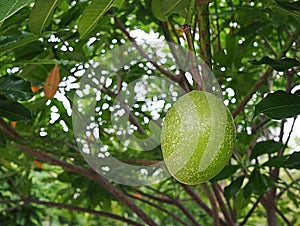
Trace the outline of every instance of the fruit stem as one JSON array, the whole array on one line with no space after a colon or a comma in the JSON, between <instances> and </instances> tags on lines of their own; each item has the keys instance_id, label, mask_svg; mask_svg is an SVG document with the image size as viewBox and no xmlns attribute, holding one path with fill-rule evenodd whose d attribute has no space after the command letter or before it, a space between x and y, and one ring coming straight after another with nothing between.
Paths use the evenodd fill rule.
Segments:
<instances>
[{"instance_id":1,"label":"fruit stem","mask_svg":"<svg viewBox=\"0 0 300 226\"><path fill-rule=\"evenodd\" d=\"M197 91L198 90L202 90L202 79L199 71L198 64L195 53L195 48L194 48L192 39L191 34L191 27L189 24L185 24L184 26L183 24L183 31L185 35L187 42L189 50L189 55L187 61L184 63L191 63L191 73L194 81L195 81Z\"/></svg>"}]
</instances>

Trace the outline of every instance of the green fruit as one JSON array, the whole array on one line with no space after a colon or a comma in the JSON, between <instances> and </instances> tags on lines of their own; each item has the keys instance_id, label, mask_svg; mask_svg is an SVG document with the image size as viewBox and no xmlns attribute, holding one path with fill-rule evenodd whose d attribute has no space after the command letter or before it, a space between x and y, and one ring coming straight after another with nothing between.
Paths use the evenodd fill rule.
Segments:
<instances>
[{"instance_id":1,"label":"green fruit","mask_svg":"<svg viewBox=\"0 0 300 226\"><path fill-rule=\"evenodd\" d=\"M183 183L192 185L201 183L207 181L219 173L227 163L231 156L235 138L235 127L231 113L223 103L221 99L210 93L202 91L191 91L178 99L168 112L163 123L161 138L161 144L163 157L166 165L170 173L174 178Z\"/></svg>"}]
</instances>

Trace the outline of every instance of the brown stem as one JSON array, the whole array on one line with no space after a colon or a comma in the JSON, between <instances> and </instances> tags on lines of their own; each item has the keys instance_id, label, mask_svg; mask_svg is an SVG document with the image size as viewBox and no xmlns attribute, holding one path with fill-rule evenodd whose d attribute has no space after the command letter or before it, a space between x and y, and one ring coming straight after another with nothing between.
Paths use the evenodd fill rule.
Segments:
<instances>
[{"instance_id":1,"label":"brown stem","mask_svg":"<svg viewBox=\"0 0 300 226\"><path fill-rule=\"evenodd\" d=\"M165 209L166 208L163 208L159 205L153 203L145 199L141 198L136 198L136 197L132 195L127 195L130 196L132 198L134 198L149 205L154 207L161 211L166 213L178 222L179 222L183 225L188 226L190 225L185 222L180 218L170 211Z\"/></svg>"},{"instance_id":2,"label":"brown stem","mask_svg":"<svg viewBox=\"0 0 300 226\"><path fill-rule=\"evenodd\" d=\"M214 183L212 184L212 188L214 192L216 198L218 202L224 216L226 220L226 223L233 226L236 225L234 221L228 211L224 203L224 201L221 196L220 187L219 189L218 184Z\"/></svg>"},{"instance_id":3,"label":"brown stem","mask_svg":"<svg viewBox=\"0 0 300 226\"><path fill-rule=\"evenodd\" d=\"M102 211L98 211L90 209L61 203L44 201L39 200L28 197L25 197L21 199L26 203L33 203L49 207L54 207L62 209L65 209L78 212L87 213L97 216L113 219L122 222L127 223L131 225L138 226L142 226L142 224L136 222L126 218L113 214Z\"/></svg>"},{"instance_id":4,"label":"brown stem","mask_svg":"<svg viewBox=\"0 0 300 226\"><path fill-rule=\"evenodd\" d=\"M219 216L218 214L218 210L217 206L216 201L207 183L202 183L201 185L208 198L210 201L212 208L212 212L214 224L214 226L220 226Z\"/></svg>"},{"instance_id":5,"label":"brown stem","mask_svg":"<svg viewBox=\"0 0 300 226\"><path fill-rule=\"evenodd\" d=\"M193 216L178 199L176 199L165 193L158 190L154 189L150 187L146 187L158 193L167 197L171 200L172 200L172 203L178 207L187 217L193 224L193 225L197 226L201 226L199 222L197 222L195 218Z\"/></svg>"}]
</instances>

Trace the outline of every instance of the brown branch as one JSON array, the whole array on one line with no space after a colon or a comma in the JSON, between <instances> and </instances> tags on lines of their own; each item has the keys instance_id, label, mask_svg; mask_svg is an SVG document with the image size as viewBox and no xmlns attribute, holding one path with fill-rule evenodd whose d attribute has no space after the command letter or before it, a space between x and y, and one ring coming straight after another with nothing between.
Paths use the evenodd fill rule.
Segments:
<instances>
[{"instance_id":1,"label":"brown branch","mask_svg":"<svg viewBox=\"0 0 300 226\"><path fill-rule=\"evenodd\" d=\"M149 205L154 207L161 211L165 212L166 213L176 220L177 221L181 223L183 225L188 226L190 225L185 222L180 218L170 211L165 209L165 208L162 207L147 200L142 198L138 198L133 195L127 194L132 198L134 198Z\"/></svg>"},{"instance_id":2,"label":"brown branch","mask_svg":"<svg viewBox=\"0 0 300 226\"><path fill-rule=\"evenodd\" d=\"M193 216L178 199L176 199L165 193L150 187L146 187L160 194L165 196L171 200L173 204L177 206L187 217L193 224L193 225L200 226L201 226L199 222L197 222Z\"/></svg>"},{"instance_id":3,"label":"brown branch","mask_svg":"<svg viewBox=\"0 0 300 226\"><path fill-rule=\"evenodd\" d=\"M201 186L206 194L211 204L212 208L212 212L214 224L214 226L220 226L220 222L218 213L218 209L216 203L216 201L210 189L210 188L207 183L202 183Z\"/></svg>"},{"instance_id":4,"label":"brown branch","mask_svg":"<svg viewBox=\"0 0 300 226\"><path fill-rule=\"evenodd\" d=\"M269 66L263 75L263 76L259 78L255 85L251 88L249 92L244 98L233 112L232 114L234 119L238 114L239 114L249 101L252 98L253 94L257 91L259 87L265 83L269 76L272 70Z\"/></svg>"},{"instance_id":5,"label":"brown branch","mask_svg":"<svg viewBox=\"0 0 300 226\"><path fill-rule=\"evenodd\" d=\"M105 178L101 176L91 169L85 169L60 160L46 153L33 149L22 144L16 144L21 150L40 159L41 160L53 165L61 166L63 169L80 174L98 183L113 195L121 202L130 209L134 212L146 223L150 225L157 225L153 220L119 189L112 184ZM4 130L6 134L17 140L24 140L24 138L11 128L4 124L7 124L0 117L0 125L6 130Z\"/></svg>"},{"instance_id":6,"label":"brown branch","mask_svg":"<svg viewBox=\"0 0 300 226\"><path fill-rule=\"evenodd\" d=\"M212 217L213 216L212 211L200 198L193 190L190 186L183 184L180 185L185 189L185 190L193 199L200 207L204 209L204 211Z\"/></svg>"},{"instance_id":7,"label":"brown branch","mask_svg":"<svg viewBox=\"0 0 300 226\"><path fill-rule=\"evenodd\" d=\"M213 183L212 186L212 188L214 192L216 198L218 202L224 216L226 220L226 223L233 226L235 225L235 223L231 216L228 212L228 211L220 194L221 194L220 189L217 183Z\"/></svg>"},{"instance_id":8,"label":"brown branch","mask_svg":"<svg viewBox=\"0 0 300 226\"><path fill-rule=\"evenodd\" d=\"M54 207L62 209L66 209L72 211L80 212L84 213L88 213L96 216L109 218L136 226L141 226L143 225L127 218L122 217L118 215L109 213L108 212L92 210L93 209L84 208L76 206L65 204L54 202L43 201L41 200L35 199L28 197L23 197L22 200L23 201L27 204L29 203L33 203L49 207Z\"/></svg>"}]
</instances>

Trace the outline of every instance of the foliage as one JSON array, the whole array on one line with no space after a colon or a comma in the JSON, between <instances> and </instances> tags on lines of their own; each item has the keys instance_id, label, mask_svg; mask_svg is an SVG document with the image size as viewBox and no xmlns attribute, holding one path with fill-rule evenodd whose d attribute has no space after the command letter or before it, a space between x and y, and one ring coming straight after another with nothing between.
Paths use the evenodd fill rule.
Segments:
<instances>
[{"instance_id":1,"label":"foliage","mask_svg":"<svg viewBox=\"0 0 300 226\"><path fill-rule=\"evenodd\" d=\"M299 75L300 9L298 1L263 1L217 0L213 1L143 0L72 1L68 0L18 0L0 2L0 203L0 225L41 225L47 222L51 225L125 225L190 225L296 225L300 224L299 218L300 178L299 148L293 144L292 135L297 135L299 145L299 129L294 126L300 110L299 99ZM74 138L72 115L73 98L83 74L110 50L140 38L133 35L138 30L154 35L158 38L178 44L194 52L209 65L221 86L223 97L235 120L237 131L235 146L230 162L219 174L208 182L195 186L186 186L171 178L152 185L134 187L116 183L101 176L92 170L82 156ZM104 79L100 96L97 106L100 110L97 118L102 124L99 134L110 153L125 162L136 164L149 164L161 160L161 151L159 146L148 152L138 151L121 145L116 135L111 133L112 129L111 107L122 89L142 75L150 75L170 79L187 91L201 87L194 77L189 80L171 67L163 70L159 65L135 62L119 71L110 78ZM168 109L167 101L159 110L145 108L145 99L133 105L131 122L134 134L143 138L151 135L153 120L163 119ZM58 87L48 79L55 75L60 81ZM47 95L47 84L55 95ZM89 136L90 141L96 138Z\"/></svg>"}]
</instances>

